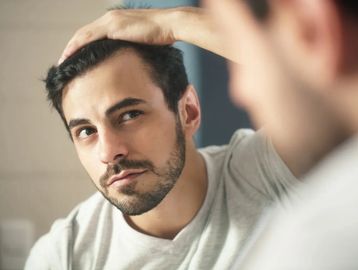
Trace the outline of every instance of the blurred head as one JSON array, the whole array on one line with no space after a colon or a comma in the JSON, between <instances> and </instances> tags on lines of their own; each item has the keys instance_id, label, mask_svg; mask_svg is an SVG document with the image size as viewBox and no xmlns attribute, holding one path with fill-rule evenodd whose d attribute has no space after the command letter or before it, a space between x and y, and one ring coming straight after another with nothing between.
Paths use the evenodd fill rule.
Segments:
<instances>
[{"instance_id":1,"label":"blurred head","mask_svg":"<svg viewBox=\"0 0 358 270\"><path fill-rule=\"evenodd\" d=\"M276 140L294 140L293 135L318 132L318 127L322 128L327 136L343 129L358 130L358 105L354 104L358 94L357 81L358 61L357 38L358 36L357 1L319 0L315 1L307 0L266 0L226 0L222 1L206 0L205 2L211 11L223 33L223 43L227 44L228 50L235 51L237 61L241 65L231 64L231 94L234 101L248 110L257 126L266 125L271 136Z\"/></svg>"},{"instance_id":2,"label":"blurred head","mask_svg":"<svg viewBox=\"0 0 358 270\"><path fill-rule=\"evenodd\" d=\"M188 83L180 51L170 46L147 46L122 41L102 40L91 43L83 48L59 66L51 68L45 81L49 99L63 119L72 139L81 162L98 189L107 199L124 213L130 215L138 215L149 211L161 202L174 186L185 166L186 151L187 145L191 145L191 139L200 122L200 110L195 91Z\"/></svg>"}]
</instances>

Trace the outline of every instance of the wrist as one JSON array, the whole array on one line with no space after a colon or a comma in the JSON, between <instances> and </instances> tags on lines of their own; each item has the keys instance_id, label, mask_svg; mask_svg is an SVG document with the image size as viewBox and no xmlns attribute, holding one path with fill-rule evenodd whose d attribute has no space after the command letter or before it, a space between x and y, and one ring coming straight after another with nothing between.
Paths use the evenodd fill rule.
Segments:
<instances>
[{"instance_id":1,"label":"wrist","mask_svg":"<svg viewBox=\"0 0 358 270\"><path fill-rule=\"evenodd\" d=\"M202 12L200 8L190 7L178 7L174 8L168 9L168 13L167 22L168 26L175 41L188 41L188 37L190 36L190 31L195 31L195 23L198 19Z\"/></svg>"}]
</instances>

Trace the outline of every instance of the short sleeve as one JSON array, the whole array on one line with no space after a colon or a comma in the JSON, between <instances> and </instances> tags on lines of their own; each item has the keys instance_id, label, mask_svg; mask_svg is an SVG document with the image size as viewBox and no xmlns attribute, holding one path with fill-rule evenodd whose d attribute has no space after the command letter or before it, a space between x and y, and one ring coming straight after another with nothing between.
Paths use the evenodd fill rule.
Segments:
<instances>
[{"instance_id":1,"label":"short sleeve","mask_svg":"<svg viewBox=\"0 0 358 270\"><path fill-rule=\"evenodd\" d=\"M236 131L230 142L229 147L230 154L228 162L229 170L231 173L231 177L238 181L243 185L255 190L269 199L275 200L281 197L289 194L298 181L285 164L276 151L270 139L264 135L263 129L257 132L246 129Z\"/></svg>"}]
</instances>

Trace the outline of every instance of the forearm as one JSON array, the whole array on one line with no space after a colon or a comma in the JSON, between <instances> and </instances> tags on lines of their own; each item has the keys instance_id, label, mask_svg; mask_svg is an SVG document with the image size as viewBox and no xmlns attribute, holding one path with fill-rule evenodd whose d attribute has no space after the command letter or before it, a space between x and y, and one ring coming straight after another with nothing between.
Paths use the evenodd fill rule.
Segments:
<instances>
[{"instance_id":1,"label":"forearm","mask_svg":"<svg viewBox=\"0 0 358 270\"><path fill-rule=\"evenodd\" d=\"M221 38L221 33L217 28L215 24L205 9L200 8L186 7L180 7L172 10L172 20L170 20L170 27L172 30L175 40L179 41L183 41L197 46L212 52L228 59L234 60L233 54L226 50Z\"/></svg>"},{"instance_id":2,"label":"forearm","mask_svg":"<svg viewBox=\"0 0 358 270\"><path fill-rule=\"evenodd\" d=\"M221 32L205 9L192 7L176 7L178 8L160 9L125 9L111 10L104 15L93 22L86 25L77 31L68 43L58 63L60 63L80 48L93 41L105 38L118 39L147 44L160 45L171 44L177 41L182 41L193 44L231 60L238 62L235 58L235 48L230 48L222 42Z\"/></svg>"}]
</instances>

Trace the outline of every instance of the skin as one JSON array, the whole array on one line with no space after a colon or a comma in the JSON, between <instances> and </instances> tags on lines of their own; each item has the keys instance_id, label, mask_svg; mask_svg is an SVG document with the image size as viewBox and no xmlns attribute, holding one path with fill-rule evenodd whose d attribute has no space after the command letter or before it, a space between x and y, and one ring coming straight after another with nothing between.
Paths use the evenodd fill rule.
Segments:
<instances>
[{"instance_id":1,"label":"skin","mask_svg":"<svg viewBox=\"0 0 358 270\"><path fill-rule=\"evenodd\" d=\"M77 153L82 164L98 189L113 202L119 202L128 209L137 208L144 204L140 194L154 194L162 184L168 184L168 178L166 173L170 167L179 167L177 173L181 176L176 175L169 184L173 186L163 200L157 205L152 206L148 209L142 208L139 213L124 213L128 223L138 230L154 236L171 239L187 224L191 221L202 204L206 194L207 179L204 161L196 149L192 137L200 123L200 108L194 88L189 86L178 104L179 112L178 116L169 110L161 90L152 81L144 64L134 51L129 49L118 53L81 76L74 79L66 87L63 94L63 109L66 120L70 127ZM122 161L128 160L137 162L134 173L123 180L108 186L108 176L118 175L118 170L112 168L117 162L126 170L134 164ZM179 159L183 159L179 152L185 155L185 162L181 171ZM128 99L137 101L123 106L117 105ZM179 143L178 137L182 136L183 142ZM179 151L180 145L184 147L184 151Z\"/></svg>"}]
</instances>

